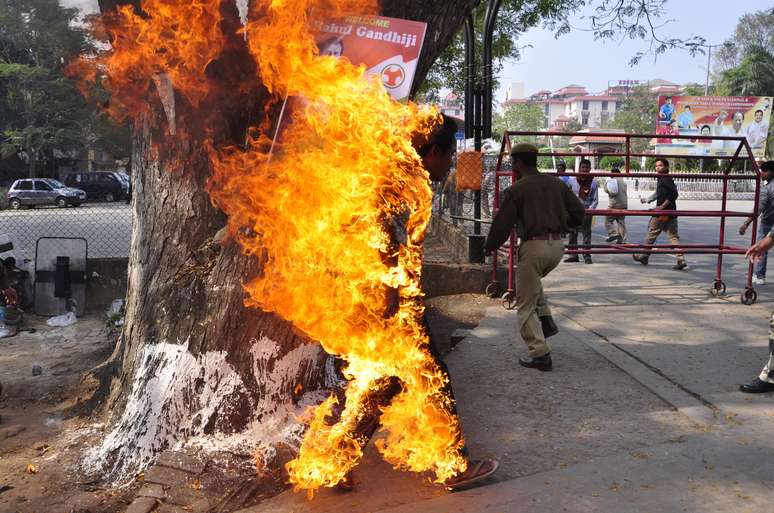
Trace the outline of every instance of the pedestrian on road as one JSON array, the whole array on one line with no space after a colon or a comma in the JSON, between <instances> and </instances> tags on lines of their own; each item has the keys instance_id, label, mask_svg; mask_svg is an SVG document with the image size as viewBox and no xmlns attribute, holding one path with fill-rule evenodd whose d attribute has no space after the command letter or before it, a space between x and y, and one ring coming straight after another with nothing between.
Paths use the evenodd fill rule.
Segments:
<instances>
[{"instance_id":1,"label":"pedestrian on road","mask_svg":"<svg viewBox=\"0 0 774 513\"><path fill-rule=\"evenodd\" d=\"M577 196L579 188L577 180L573 177L566 174L566 164L564 160L561 159L557 162L556 167L557 177L561 179L573 192Z\"/></svg>"},{"instance_id":2,"label":"pedestrian on road","mask_svg":"<svg viewBox=\"0 0 774 513\"><path fill-rule=\"evenodd\" d=\"M594 178L590 173L591 169L591 162L587 159L581 159L579 166L579 173L577 179L578 187L577 195L585 209L595 209L598 204L598 185ZM593 216L589 215L585 215L579 228L574 230L570 229L568 245L577 247L579 230L583 238L583 246L588 250L591 243L591 232ZM579 262L579 256L577 254L566 257L565 262ZM591 254L586 253L583 257L586 264L592 264Z\"/></svg>"},{"instance_id":3,"label":"pedestrian on road","mask_svg":"<svg viewBox=\"0 0 774 513\"><path fill-rule=\"evenodd\" d=\"M758 239L761 240L769 233L774 225L774 161L767 161L760 166L762 181L759 198L759 210ZM754 264L754 271L753 284L760 285L765 284L765 279L767 267L767 252ZM739 228L739 234L744 235L748 227L753 221L753 217L749 217Z\"/></svg>"},{"instance_id":4,"label":"pedestrian on road","mask_svg":"<svg viewBox=\"0 0 774 513\"><path fill-rule=\"evenodd\" d=\"M679 195L677 188L672 178L668 176L669 170L669 162L663 158L657 158L655 162L656 172L660 175L657 180L656 191L648 200L642 199L643 203L657 201L657 206L652 209L660 211L676 210L676 200ZM648 246L654 244L661 233L666 232L673 245L680 245L677 216L661 215L655 215L650 219L647 236L644 245ZM683 253L677 253L677 262L672 268L676 270L684 270L687 266ZM650 250L643 254L633 254L633 259L644 265L648 265Z\"/></svg>"},{"instance_id":5,"label":"pedestrian on road","mask_svg":"<svg viewBox=\"0 0 774 513\"><path fill-rule=\"evenodd\" d=\"M773 311L769 321L769 356L766 364L758 377L753 379L749 384L743 384L739 386L741 392L748 393L764 393L774 391L774 313ZM774 245L774 230L770 230L768 234L747 250L746 257L756 263L760 262Z\"/></svg>"},{"instance_id":6,"label":"pedestrian on road","mask_svg":"<svg viewBox=\"0 0 774 513\"><path fill-rule=\"evenodd\" d=\"M628 207L628 196L627 185L621 176L608 178L605 184L604 189L609 198L609 203L608 207L611 209L626 210ZM605 223L608 235L607 243L615 242L619 244L628 241L625 220L625 216L621 215L606 216ZM617 167L613 167L610 172L620 174L620 169Z\"/></svg>"},{"instance_id":7,"label":"pedestrian on road","mask_svg":"<svg viewBox=\"0 0 774 513\"><path fill-rule=\"evenodd\" d=\"M545 371L552 371L552 360L546 338L555 335L558 331L545 296L541 280L560 263L564 250L564 245L561 234L579 225L583 221L584 213L583 205L567 186L558 178L540 173L537 168L537 148L532 144L521 143L514 146L511 152L512 168L517 177L517 182L504 191L502 206L496 215L485 243L485 251L489 254L495 252L507 239L514 227L521 241L518 251L517 281L518 285L517 309L520 333L529 351L518 359L521 366Z\"/></svg>"}]
</instances>

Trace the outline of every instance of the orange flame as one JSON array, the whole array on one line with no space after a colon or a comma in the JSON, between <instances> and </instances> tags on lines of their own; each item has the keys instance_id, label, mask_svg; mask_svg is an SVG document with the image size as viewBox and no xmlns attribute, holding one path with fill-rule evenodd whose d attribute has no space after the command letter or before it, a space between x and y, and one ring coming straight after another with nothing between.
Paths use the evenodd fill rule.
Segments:
<instances>
[{"instance_id":1,"label":"orange flame","mask_svg":"<svg viewBox=\"0 0 774 513\"><path fill-rule=\"evenodd\" d=\"M403 390L382 410L381 422L388 435L378 448L394 467L418 472L433 471L438 483L465 469L458 419L449 412L450 399L442 392L447 380L427 351L428 338L421 321L424 309L419 285L424 232L430 216L431 193L426 172L410 141L417 132L428 132L438 117L433 112L391 100L377 80L366 77L364 69L339 58L319 56L310 20L378 12L375 0L255 0L245 30L249 50L260 72L260 80L280 101L289 94L292 100L291 119L272 155L267 152L271 132L253 128L246 148L211 148L212 177L207 187L215 203L228 214L229 229L246 253L262 260L263 274L245 285L249 304L277 313L347 362L346 405L336 425L325 423L336 400L333 396L317 408L296 459L286 465L295 488L311 489L335 485L356 465L362 455L359 441L353 439L352 427L362 418L368 398L383 377L398 377ZM147 82L157 73L167 73L175 88L195 106L208 90L204 69L224 45L219 27L219 0L145 0L142 17L123 7L118 13L120 25L130 29L115 41L111 55L103 61L109 71L111 88L126 105L139 104L146 96ZM406 243L395 245L387 225L409 212ZM397 290L397 305L390 300L389 290Z\"/></svg>"}]
</instances>

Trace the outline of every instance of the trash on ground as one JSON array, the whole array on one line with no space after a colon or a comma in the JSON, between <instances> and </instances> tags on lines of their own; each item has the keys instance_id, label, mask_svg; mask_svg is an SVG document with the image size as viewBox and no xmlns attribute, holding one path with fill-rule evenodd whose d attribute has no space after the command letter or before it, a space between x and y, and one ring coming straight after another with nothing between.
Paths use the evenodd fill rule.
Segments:
<instances>
[{"instance_id":1,"label":"trash on ground","mask_svg":"<svg viewBox=\"0 0 774 513\"><path fill-rule=\"evenodd\" d=\"M62 327L69 326L77 322L77 318L74 312L70 311L65 314L57 316L52 317L47 320L47 325L54 327Z\"/></svg>"}]
</instances>

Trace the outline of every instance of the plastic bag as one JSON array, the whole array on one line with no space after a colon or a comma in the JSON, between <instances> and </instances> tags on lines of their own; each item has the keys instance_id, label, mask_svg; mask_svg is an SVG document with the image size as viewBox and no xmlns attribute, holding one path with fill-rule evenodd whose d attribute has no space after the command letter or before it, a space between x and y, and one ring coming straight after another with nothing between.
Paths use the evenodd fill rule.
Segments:
<instances>
[{"instance_id":1,"label":"plastic bag","mask_svg":"<svg viewBox=\"0 0 774 513\"><path fill-rule=\"evenodd\" d=\"M124 304L124 299L116 299L111 302L110 308L107 313L109 315L117 315L121 314Z\"/></svg>"},{"instance_id":2,"label":"plastic bag","mask_svg":"<svg viewBox=\"0 0 774 513\"><path fill-rule=\"evenodd\" d=\"M47 320L47 325L54 327L62 327L69 326L77 322L77 318L74 312L70 311L65 314L57 316L52 317Z\"/></svg>"}]
</instances>

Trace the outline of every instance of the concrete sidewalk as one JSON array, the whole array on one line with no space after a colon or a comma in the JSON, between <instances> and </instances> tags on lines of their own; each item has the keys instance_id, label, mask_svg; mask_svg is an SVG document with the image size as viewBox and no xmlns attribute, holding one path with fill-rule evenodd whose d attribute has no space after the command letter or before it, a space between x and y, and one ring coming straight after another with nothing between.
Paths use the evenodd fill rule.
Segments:
<instances>
[{"instance_id":1,"label":"concrete sidewalk","mask_svg":"<svg viewBox=\"0 0 774 513\"><path fill-rule=\"evenodd\" d=\"M572 512L771 511L774 494L774 444L770 435L774 414L774 395L752 396L738 392L737 386L758 374L767 353L767 323L771 304L765 287L761 288L762 305L742 306L735 295L720 299L709 296L704 281L694 282L691 273L671 271L672 260L666 257L654 258L651 266L629 265L619 257L610 257L607 263L597 258L594 265L564 264L545 281L561 332L589 348L674 407L700 428L670 443L653 445L637 451L621 451L610 457L592 458L585 462L415 504L384 510L391 512L446 512L567 511ZM554 344L555 373L561 373L571 384L576 382L576 374L561 364L571 357L560 344Z\"/></svg>"},{"instance_id":2,"label":"concrete sidewalk","mask_svg":"<svg viewBox=\"0 0 774 513\"><path fill-rule=\"evenodd\" d=\"M595 258L595 265L563 264L544 282L561 333L550 340L554 358L554 372L542 373L516 365L524 346L516 333L515 312L492 306L483 322L447 357L471 456L495 456L503 465L490 485L451 494L417 476L391 470L371 447L355 474L359 489L345 496L325 489L313 501L290 491L244 512L336 511L388 512L635 511L771 511L774 494L774 445L769 430L774 418L774 396L749 396L736 391L739 383L747 382L760 371L767 349L767 321L771 304L765 287L761 289L761 305L743 306L735 294L726 299L709 296L704 274L672 271L670 257L654 257L647 268L619 256Z\"/></svg>"}]
</instances>

